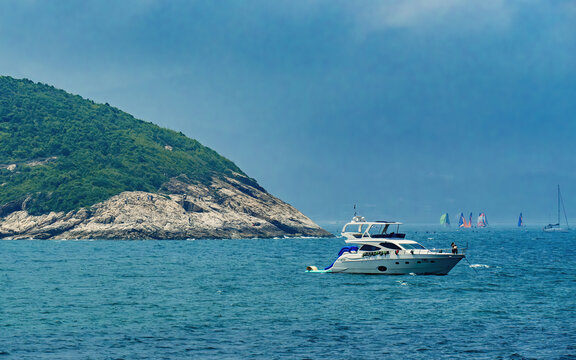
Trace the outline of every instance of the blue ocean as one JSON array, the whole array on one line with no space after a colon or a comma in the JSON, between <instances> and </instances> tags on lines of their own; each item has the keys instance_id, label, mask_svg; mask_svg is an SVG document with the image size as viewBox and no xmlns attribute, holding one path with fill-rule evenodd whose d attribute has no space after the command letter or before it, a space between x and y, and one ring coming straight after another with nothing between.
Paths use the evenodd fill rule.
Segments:
<instances>
[{"instance_id":1,"label":"blue ocean","mask_svg":"<svg viewBox=\"0 0 576 360\"><path fill-rule=\"evenodd\" d=\"M430 248L448 248L453 241L468 254L447 276L394 276L305 273L307 264L322 267L331 264L344 242L342 238L160 241L0 241L0 359L396 359L576 359L576 257L572 256L576 243L576 233L548 234L537 228L501 228L444 230L437 226L404 227L407 236Z\"/></svg>"}]
</instances>

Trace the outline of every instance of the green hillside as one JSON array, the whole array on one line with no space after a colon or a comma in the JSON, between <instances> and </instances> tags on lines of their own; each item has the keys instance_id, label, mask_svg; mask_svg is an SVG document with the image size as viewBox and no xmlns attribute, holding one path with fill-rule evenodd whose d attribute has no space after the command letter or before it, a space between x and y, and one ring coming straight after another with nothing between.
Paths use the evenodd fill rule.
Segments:
<instances>
[{"instance_id":1,"label":"green hillside","mask_svg":"<svg viewBox=\"0 0 576 360\"><path fill-rule=\"evenodd\" d=\"M184 174L193 182L207 183L213 176L232 176L233 172L244 174L235 164L208 148L180 133L159 127L151 123L142 121L107 104L99 104L44 84L2 76L0 80L0 205L33 197L27 204L27 210L34 215L53 211L68 211L95 204L123 191L142 191L157 192L163 183L176 176Z\"/></svg>"}]
</instances>

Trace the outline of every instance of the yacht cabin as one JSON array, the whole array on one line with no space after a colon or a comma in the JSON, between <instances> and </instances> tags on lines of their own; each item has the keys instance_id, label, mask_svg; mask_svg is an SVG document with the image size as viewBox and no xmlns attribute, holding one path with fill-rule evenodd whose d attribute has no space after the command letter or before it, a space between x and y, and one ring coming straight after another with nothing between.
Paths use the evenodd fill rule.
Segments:
<instances>
[{"instance_id":1,"label":"yacht cabin","mask_svg":"<svg viewBox=\"0 0 576 360\"><path fill-rule=\"evenodd\" d=\"M346 238L345 242L360 245L358 251L397 251L407 251L413 254L415 250L428 250L416 241L405 239L406 234L400 233L399 228L403 223L394 221L377 221L369 222L365 221L363 217L355 217L352 222L345 225L342 230L342 235Z\"/></svg>"}]
</instances>

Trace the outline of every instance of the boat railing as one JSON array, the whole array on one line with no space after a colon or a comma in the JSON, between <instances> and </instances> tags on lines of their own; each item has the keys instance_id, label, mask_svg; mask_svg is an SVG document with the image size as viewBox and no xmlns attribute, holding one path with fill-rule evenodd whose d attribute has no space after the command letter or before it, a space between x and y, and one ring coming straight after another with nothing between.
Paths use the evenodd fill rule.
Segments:
<instances>
[{"instance_id":1,"label":"boat railing","mask_svg":"<svg viewBox=\"0 0 576 360\"><path fill-rule=\"evenodd\" d=\"M362 236L364 237L368 237L378 239L404 239L406 235L407 234L402 233L376 234L370 234L366 233Z\"/></svg>"},{"instance_id":2,"label":"boat railing","mask_svg":"<svg viewBox=\"0 0 576 360\"><path fill-rule=\"evenodd\" d=\"M407 254L415 255L419 255L440 254L453 254L451 249L417 249L399 250L395 250L389 249L391 250L370 251L362 252L362 256L374 256L379 255L383 256L395 254L396 255L409 255ZM464 255L466 249L462 249L456 253Z\"/></svg>"},{"instance_id":3,"label":"boat railing","mask_svg":"<svg viewBox=\"0 0 576 360\"><path fill-rule=\"evenodd\" d=\"M443 254L452 254L452 250L451 248L449 249L416 249L398 250L398 255L402 254L423 255L432 253ZM457 253L458 254L463 254L465 253L465 249L459 249Z\"/></svg>"},{"instance_id":4,"label":"boat railing","mask_svg":"<svg viewBox=\"0 0 576 360\"><path fill-rule=\"evenodd\" d=\"M379 234L360 233L358 232L345 232L347 233L342 233L343 236L348 237L353 237L358 239L361 238L386 239L404 239L406 235L407 234L401 233Z\"/></svg>"},{"instance_id":5,"label":"boat railing","mask_svg":"<svg viewBox=\"0 0 576 360\"><path fill-rule=\"evenodd\" d=\"M451 248L449 249L428 249L428 251L436 253L448 254L452 254L453 253ZM463 248L465 249L458 249L456 253L457 254L465 254L465 250L467 249Z\"/></svg>"}]
</instances>

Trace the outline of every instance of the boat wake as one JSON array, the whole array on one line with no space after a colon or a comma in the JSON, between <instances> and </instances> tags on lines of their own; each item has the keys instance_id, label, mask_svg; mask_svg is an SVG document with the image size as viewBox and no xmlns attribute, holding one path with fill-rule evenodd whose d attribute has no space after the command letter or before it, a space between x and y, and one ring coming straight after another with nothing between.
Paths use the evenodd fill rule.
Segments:
<instances>
[{"instance_id":1,"label":"boat wake","mask_svg":"<svg viewBox=\"0 0 576 360\"><path fill-rule=\"evenodd\" d=\"M468 266L471 268L489 268L492 266L481 264L472 264Z\"/></svg>"}]
</instances>

